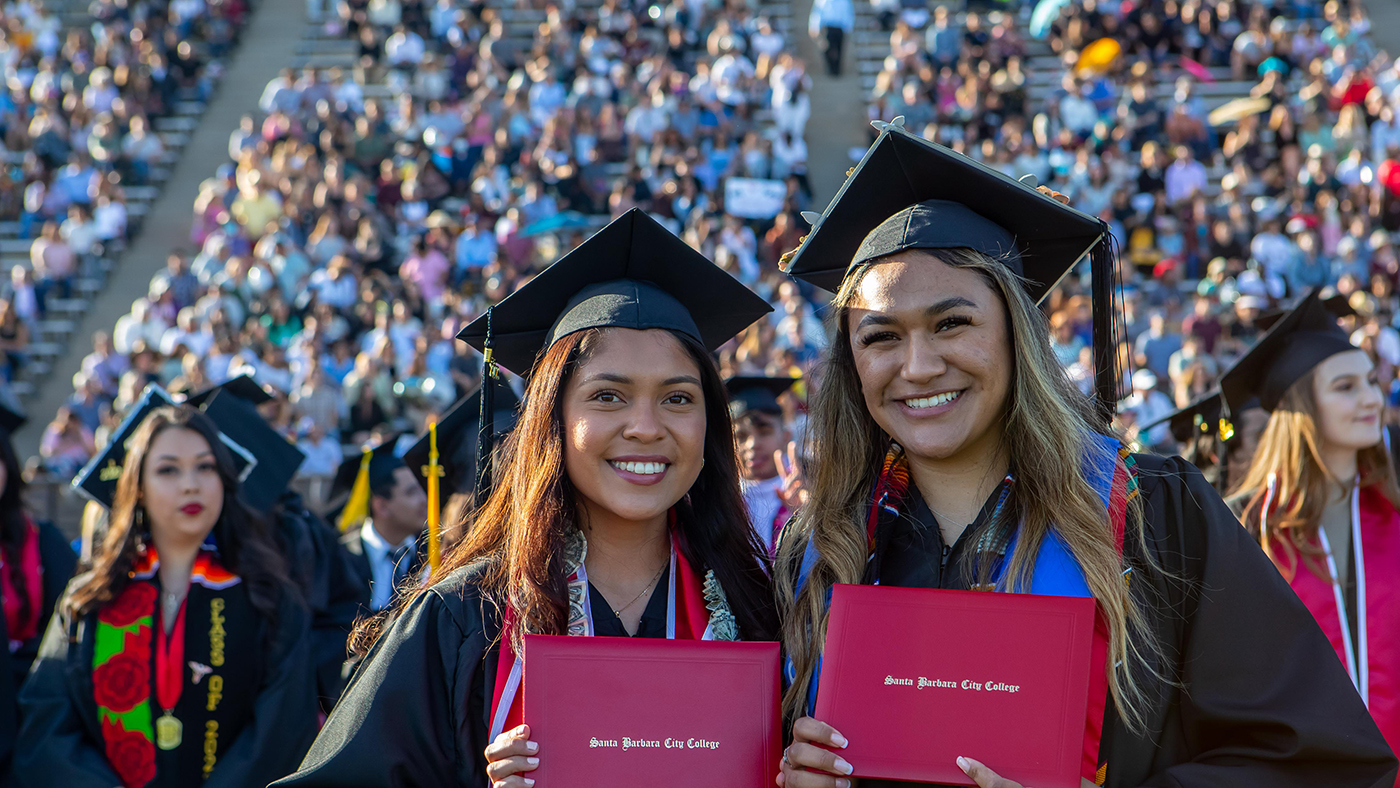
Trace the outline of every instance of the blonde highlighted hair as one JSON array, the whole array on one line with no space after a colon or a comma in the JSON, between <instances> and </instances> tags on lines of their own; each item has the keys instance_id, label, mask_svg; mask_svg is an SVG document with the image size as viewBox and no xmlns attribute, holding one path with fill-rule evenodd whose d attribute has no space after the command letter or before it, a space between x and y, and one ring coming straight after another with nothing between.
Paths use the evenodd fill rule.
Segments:
<instances>
[{"instance_id":1,"label":"blonde highlighted hair","mask_svg":"<svg viewBox=\"0 0 1400 788\"><path fill-rule=\"evenodd\" d=\"M1107 512L1078 460L1096 433L1094 408L1065 375L1051 350L1047 321L1026 292L1021 279L1002 263L970 249L903 252L903 259L916 255L979 273L1006 306L1013 362L1011 385L1003 419L1005 449L1018 482L1005 516L1019 523L1019 536L1004 577L1014 587L1029 587L1035 556L1052 527L1077 561L1107 621L1109 645L1106 667L1111 695L1128 726L1140 728L1150 696L1135 676L1139 667L1156 676L1152 663L1159 650L1144 613L1129 594ZM785 646L797 673L783 700L788 722L802 715L826 631L828 590L834 583L862 583L868 556L865 521L871 491L891 441L867 410L851 347L848 319L861 279L885 258L871 261L847 277L831 306L835 337L810 409L806 451L811 498L784 536L775 573ZM809 541L819 555L799 592L795 581ZM1143 545L1141 513L1135 504L1129 509L1128 527L1137 531L1136 544ZM994 563L973 558L980 586L986 587Z\"/></svg>"}]
</instances>

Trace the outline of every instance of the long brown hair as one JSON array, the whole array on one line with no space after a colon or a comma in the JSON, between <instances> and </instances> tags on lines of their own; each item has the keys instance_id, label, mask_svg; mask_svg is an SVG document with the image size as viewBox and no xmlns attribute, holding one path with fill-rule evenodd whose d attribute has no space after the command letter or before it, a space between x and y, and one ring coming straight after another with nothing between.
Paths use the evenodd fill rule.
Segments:
<instances>
[{"instance_id":1,"label":"long brown hair","mask_svg":"<svg viewBox=\"0 0 1400 788\"><path fill-rule=\"evenodd\" d=\"M146 458L156 438L167 429L186 429L200 434L210 446L223 487L222 509L212 532L219 550L220 562L245 582L253 608L264 616L275 621L280 598L292 589L284 561L265 521L242 501L231 453L219 438L217 427L207 415L187 405L155 409L134 433L127 451L109 515L109 528L93 559L92 570L84 574L65 602L69 615L77 617L98 609L116 598L127 585L141 549L150 543L150 525L140 501Z\"/></svg>"},{"instance_id":2,"label":"long brown hair","mask_svg":"<svg viewBox=\"0 0 1400 788\"><path fill-rule=\"evenodd\" d=\"M563 634L567 629L568 596L564 554L571 529L583 525L577 496L564 468L563 393L573 375L597 347L606 328L572 333L545 350L534 366L517 425L503 446L492 494L465 522L466 536L447 553L429 581L429 585L462 568L478 563L483 570L478 583L484 598L501 610L509 605L515 617L514 646L519 651L523 634ZM675 507L683 556L699 574L712 569L730 604L742 637L749 640L773 640L778 627L763 549L749 524L738 480L738 469L726 394L711 355L693 339L672 333L700 370L707 422L702 470L688 494ZM352 638L355 651L368 650L385 621L383 617L360 622ZM426 589L419 588L399 598L400 610Z\"/></svg>"},{"instance_id":3,"label":"long brown hair","mask_svg":"<svg viewBox=\"0 0 1400 788\"><path fill-rule=\"evenodd\" d=\"M1246 501L1243 522L1258 539L1265 552L1290 581L1296 573L1300 561L1319 577L1330 582L1331 576L1325 564L1325 553L1317 543L1321 517L1331 491L1345 482L1333 478L1321 458L1321 438L1317 423L1318 405L1315 390L1317 366L1287 389L1265 427L1247 473L1231 495L1235 500ZM1363 487L1374 485L1396 508L1400 508L1400 494L1389 454L1383 442L1357 452L1358 484ZM1267 527L1261 528L1261 514L1272 483L1273 490L1266 519Z\"/></svg>"},{"instance_id":4,"label":"long brown hair","mask_svg":"<svg viewBox=\"0 0 1400 788\"><path fill-rule=\"evenodd\" d=\"M1106 509L1076 460L1096 432L1093 405L1064 374L1051 349L1047 321L1027 294L1019 277L998 261L967 249L927 251L928 256L953 267L977 271L1006 306L1013 363L1012 382L1005 413L1004 448L1018 483L1001 525L1020 528L1005 576L1014 586L1027 588L1041 541L1053 527L1077 561L1109 624L1108 675L1114 701L1128 725L1140 724L1148 696L1133 674L1139 666L1156 675L1147 658L1159 651L1143 612L1130 596L1122 577L1122 560L1112 539ZM775 571L785 647L797 671L783 705L789 721L801 715L826 633L828 589L835 583L858 584L864 576L868 551L864 522L871 491L891 441L867 410L851 346L848 318L859 284L871 267L885 261L877 258L848 276L832 304L834 338L810 409L807 435L811 497L783 539ZM809 541L819 556L799 594L795 581ZM994 561L975 561L983 585L990 579ZM1140 512L1134 505L1128 519L1142 545Z\"/></svg>"}]
</instances>

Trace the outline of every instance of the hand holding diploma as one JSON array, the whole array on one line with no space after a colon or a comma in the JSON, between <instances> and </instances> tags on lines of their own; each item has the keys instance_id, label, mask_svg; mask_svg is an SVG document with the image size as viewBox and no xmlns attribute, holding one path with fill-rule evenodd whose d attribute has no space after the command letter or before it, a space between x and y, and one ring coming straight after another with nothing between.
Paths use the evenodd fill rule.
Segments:
<instances>
[{"instance_id":1,"label":"hand holding diploma","mask_svg":"<svg viewBox=\"0 0 1400 788\"><path fill-rule=\"evenodd\" d=\"M793 742L786 750L776 782L779 788L851 788L853 782L849 777L854 767L835 753L823 748L844 749L848 743L844 736L827 724L809 717L803 717L796 721L793 728Z\"/></svg>"},{"instance_id":2,"label":"hand holding diploma","mask_svg":"<svg viewBox=\"0 0 1400 788\"><path fill-rule=\"evenodd\" d=\"M509 731L502 732L485 750L485 756L488 763L487 773L491 780L492 788L529 788L536 782L523 774L538 768L539 758L535 756L539 748L537 743L528 739L530 730L528 725L522 725Z\"/></svg>"},{"instance_id":3,"label":"hand holding diploma","mask_svg":"<svg viewBox=\"0 0 1400 788\"><path fill-rule=\"evenodd\" d=\"M979 788L1030 788L1019 783L1001 777L985 765L975 760L964 757L959 757L957 762L960 769L972 779ZM1095 788L1094 784L1086 779L1081 779L1081 788Z\"/></svg>"}]
</instances>

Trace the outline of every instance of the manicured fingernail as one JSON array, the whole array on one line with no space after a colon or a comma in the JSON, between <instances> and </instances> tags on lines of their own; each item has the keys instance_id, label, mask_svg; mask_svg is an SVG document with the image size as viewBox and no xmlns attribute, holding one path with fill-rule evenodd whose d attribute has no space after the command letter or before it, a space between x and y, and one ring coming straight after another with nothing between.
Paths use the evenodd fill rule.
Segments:
<instances>
[{"instance_id":1,"label":"manicured fingernail","mask_svg":"<svg viewBox=\"0 0 1400 788\"><path fill-rule=\"evenodd\" d=\"M971 767L970 762L965 757L959 756L956 761L958 766L964 773L968 773Z\"/></svg>"},{"instance_id":2,"label":"manicured fingernail","mask_svg":"<svg viewBox=\"0 0 1400 788\"><path fill-rule=\"evenodd\" d=\"M848 762L843 759L838 757L835 762L834 767L836 771L842 774L850 774L853 772L853 768Z\"/></svg>"},{"instance_id":3,"label":"manicured fingernail","mask_svg":"<svg viewBox=\"0 0 1400 788\"><path fill-rule=\"evenodd\" d=\"M527 752L532 753L537 752L539 747L537 742L531 741L527 741L526 746Z\"/></svg>"},{"instance_id":4,"label":"manicured fingernail","mask_svg":"<svg viewBox=\"0 0 1400 788\"><path fill-rule=\"evenodd\" d=\"M531 757L526 759L527 765L532 766L537 766L539 762L539 758L535 757Z\"/></svg>"},{"instance_id":5,"label":"manicured fingernail","mask_svg":"<svg viewBox=\"0 0 1400 788\"><path fill-rule=\"evenodd\" d=\"M535 780L530 778L524 778L523 781L526 787L535 785Z\"/></svg>"},{"instance_id":6,"label":"manicured fingernail","mask_svg":"<svg viewBox=\"0 0 1400 788\"><path fill-rule=\"evenodd\" d=\"M831 739L834 746L844 749L848 746L848 740L839 733L833 732Z\"/></svg>"},{"instance_id":7,"label":"manicured fingernail","mask_svg":"<svg viewBox=\"0 0 1400 788\"><path fill-rule=\"evenodd\" d=\"M837 779L836 784L837 788L850 788L850 781L846 779Z\"/></svg>"}]
</instances>

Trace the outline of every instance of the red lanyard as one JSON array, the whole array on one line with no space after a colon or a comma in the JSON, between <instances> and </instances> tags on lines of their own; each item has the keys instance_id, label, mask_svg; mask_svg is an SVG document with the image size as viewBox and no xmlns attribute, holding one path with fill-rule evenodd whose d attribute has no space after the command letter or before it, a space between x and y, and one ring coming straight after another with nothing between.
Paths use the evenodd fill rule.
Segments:
<instances>
[{"instance_id":1,"label":"red lanyard","mask_svg":"<svg viewBox=\"0 0 1400 788\"><path fill-rule=\"evenodd\" d=\"M163 624L157 632L156 652L157 700L163 711L170 713L177 704L183 688L183 663L186 599L181 604L174 625L167 636Z\"/></svg>"}]
</instances>

